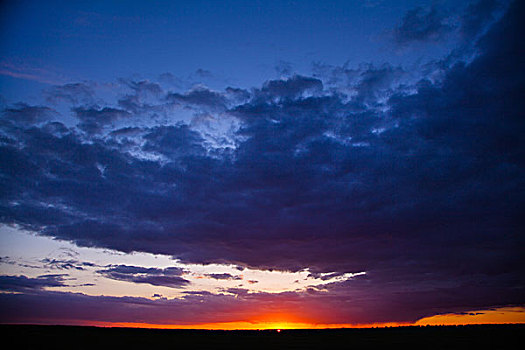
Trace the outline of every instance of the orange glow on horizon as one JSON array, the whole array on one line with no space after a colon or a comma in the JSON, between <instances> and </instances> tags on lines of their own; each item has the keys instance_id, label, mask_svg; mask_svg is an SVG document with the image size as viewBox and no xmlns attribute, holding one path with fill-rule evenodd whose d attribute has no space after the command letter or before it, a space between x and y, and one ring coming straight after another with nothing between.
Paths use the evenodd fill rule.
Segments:
<instances>
[{"instance_id":1,"label":"orange glow on horizon","mask_svg":"<svg viewBox=\"0 0 525 350\"><path fill-rule=\"evenodd\" d=\"M506 307L490 310L485 310L471 311L464 314L449 314L437 315L421 319L414 324L417 325L461 325L484 324L494 324L525 323L525 307Z\"/></svg>"},{"instance_id":2,"label":"orange glow on horizon","mask_svg":"<svg viewBox=\"0 0 525 350\"><path fill-rule=\"evenodd\" d=\"M409 323L387 323L365 324L324 324L302 323L280 322L234 322L214 323L200 324L178 325L121 322L89 322L84 325L107 327L146 328L159 329L185 329L208 330L275 330L300 329L329 329L352 328L372 328L409 326Z\"/></svg>"},{"instance_id":3,"label":"orange glow on horizon","mask_svg":"<svg viewBox=\"0 0 525 350\"><path fill-rule=\"evenodd\" d=\"M88 326L111 327L142 328L163 329L185 329L208 330L275 330L300 329L328 329L351 328L374 328L416 326L461 325L486 324L525 324L525 307L507 307L490 310L483 310L473 311L463 314L447 314L439 315L423 318L413 323L409 322L372 323L368 324L334 323L321 323L309 322L290 315L275 313L262 316L252 321L224 322L193 324L161 324L130 322L110 322L90 321L82 322L82 325Z\"/></svg>"},{"instance_id":4,"label":"orange glow on horizon","mask_svg":"<svg viewBox=\"0 0 525 350\"><path fill-rule=\"evenodd\" d=\"M289 313L283 312L273 312L254 317L249 321L223 322L196 324L154 324L126 322L113 323L107 322L97 322L92 325L111 327L153 328L162 329L191 329L214 330L276 330L299 329L328 329L351 328L395 327L412 325L409 323L400 323L396 322L386 323L361 324L339 323L320 323L310 319L305 319Z\"/></svg>"}]
</instances>

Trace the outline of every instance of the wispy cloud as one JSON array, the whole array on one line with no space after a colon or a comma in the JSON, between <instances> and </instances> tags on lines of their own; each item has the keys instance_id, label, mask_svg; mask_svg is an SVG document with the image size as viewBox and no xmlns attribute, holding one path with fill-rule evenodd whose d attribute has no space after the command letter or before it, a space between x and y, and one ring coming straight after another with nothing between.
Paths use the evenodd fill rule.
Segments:
<instances>
[{"instance_id":1,"label":"wispy cloud","mask_svg":"<svg viewBox=\"0 0 525 350\"><path fill-rule=\"evenodd\" d=\"M71 79L69 79L63 75L49 69L30 66L26 64L15 63L4 61L0 63L0 75L8 76L14 78L28 80L51 85L59 85L64 84Z\"/></svg>"}]
</instances>

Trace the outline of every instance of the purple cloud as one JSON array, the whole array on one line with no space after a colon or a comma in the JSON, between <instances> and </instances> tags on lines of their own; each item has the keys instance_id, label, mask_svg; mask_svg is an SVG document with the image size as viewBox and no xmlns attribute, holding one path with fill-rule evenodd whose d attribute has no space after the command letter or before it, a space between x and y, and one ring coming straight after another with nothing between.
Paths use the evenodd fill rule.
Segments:
<instances>
[{"instance_id":1,"label":"purple cloud","mask_svg":"<svg viewBox=\"0 0 525 350\"><path fill-rule=\"evenodd\" d=\"M138 283L144 283L159 286L163 286L173 288L180 288L190 283L189 281L181 277L184 271L183 269L176 267L170 267L162 269L158 268L147 268L135 266L123 265L112 265L104 269L96 271L107 278L117 280Z\"/></svg>"}]
</instances>

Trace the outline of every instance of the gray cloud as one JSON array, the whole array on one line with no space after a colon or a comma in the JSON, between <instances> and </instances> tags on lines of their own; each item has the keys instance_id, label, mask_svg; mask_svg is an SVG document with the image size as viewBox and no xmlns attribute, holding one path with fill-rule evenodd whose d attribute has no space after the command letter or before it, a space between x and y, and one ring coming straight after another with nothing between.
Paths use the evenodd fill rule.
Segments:
<instances>
[{"instance_id":1,"label":"gray cloud","mask_svg":"<svg viewBox=\"0 0 525 350\"><path fill-rule=\"evenodd\" d=\"M103 127L112 123L120 119L131 117L131 114L124 110L106 107L100 109L91 107L87 108L83 107L78 107L73 109L75 115L80 121L78 128L90 134L100 133Z\"/></svg>"},{"instance_id":2,"label":"gray cloud","mask_svg":"<svg viewBox=\"0 0 525 350\"><path fill-rule=\"evenodd\" d=\"M148 268L125 265L113 265L109 267L98 271L97 272L107 278L117 280L138 283L144 283L159 286L163 286L173 288L180 288L190 283L189 281L181 277L184 271L182 269L175 267L170 267L162 269L156 268Z\"/></svg>"},{"instance_id":3,"label":"gray cloud","mask_svg":"<svg viewBox=\"0 0 525 350\"><path fill-rule=\"evenodd\" d=\"M51 274L49 275L42 275L35 278L29 278L23 275L17 276L10 276L6 275L0 276L0 290L8 292L28 292L32 291L41 290L47 287L58 287L65 286L64 281L64 274Z\"/></svg>"},{"instance_id":4,"label":"gray cloud","mask_svg":"<svg viewBox=\"0 0 525 350\"><path fill-rule=\"evenodd\" d=\"M264 100L269 100L277 98L284 99L293 99L301 97L303 94L308 92L313 93L322 91L323 87L322 81L314 78L297 75L293 75L292 77L282 80L273 80L267 81L259 91L258 95Z\"/></svg>"},{"instance_id":5,"label":"gray cloud","mask_svg":"<svg viewBox=\"0 0 525 350\"><path fill-rule=\"evenodd\" d=\"M137 81L124 79L119 79L120 83L132 90L132 94L126 94L117 101L120 107L127 111L135 114L146 113L156 113L163 110L164 106L160 105L155 106L152 102L157 102L164 97L164 91L159 84L145 80L141 81Z\"/></svg>"},{"instance_id":6,"label":"gray cloud","mask_svg":"<svg viewBox=\"0 0 525 350\"><path fill-rule=\"evenodd\" d=\"M235 276L228 273L215 273L211 274L205 274L205 276L213 279L222 280L240 280L244 279L240 276Z\"/></svg>"},{"instance_id":7,"label":"gray cloud","mask_svg":"<svg viewBox=\"0 0 525 350\"><path fill-rule=\"evenodd\" d=\"M31 106L27 104L23 103L18 103L12 108L7 108L2 111L2 116L4 120L10 121L14 123L21 123L30 125L50 119L56 116L57 114L52 108L44 106Z\"/></svg>"},{"instance_id":8,"label":"gray cloud","mask_svg":"<svg viewBox=\"0 0 525 350\"><path fill-rule=\"evenodd\" d=\"M222 110L226 108L226 98L221 94L202 87L197 87L184 94L175 93L171 93L167 95L166 99L170 102L175 104L179 104L196 107L207 108L213 110Z\"/></svg>"},{"instance_id":9,"label":"gray cloud","mask_svg":"<svg viewBox=\"0 0 525 350\"><path fill-rule=\"evenodd\" d=\"M54 86L44 91L44 95L47 101L51 103L57 103L62 101L69 103L73 105L90 105L94 104L95 98L95 93L92 87L85 83L72 83L68 84Z\"/></svg>"},{"instance_id":10,"label":"gray cloud","mask_svg":"<svg viewBox=\"0 0 525 350\"><path fill-rule=\"evenodd\" d=\"M79 270L85 270L86 267L94 267L98 265L88 262L81 262L75 259L55 259L45 258L41 260L41 261L47 269L48 268L63 270L68 270L72 269Z\"/></svg>"},{"instance_id":11,"label":"gray cloud","mask_svg":"<svg viewBox=\"0 0 525 350\"><path fill-rule=\"evenodd\" d=\"M407 12L405 16L403 17L402 22L394 31L394 40L399 44L404 44L421 41L436 41L442 39L444 35L452 30L452 26L447 23L445 14L440 11L437 7L434 6L429 9L426 9L419 7Z\"/></svg>"}]
</instances>

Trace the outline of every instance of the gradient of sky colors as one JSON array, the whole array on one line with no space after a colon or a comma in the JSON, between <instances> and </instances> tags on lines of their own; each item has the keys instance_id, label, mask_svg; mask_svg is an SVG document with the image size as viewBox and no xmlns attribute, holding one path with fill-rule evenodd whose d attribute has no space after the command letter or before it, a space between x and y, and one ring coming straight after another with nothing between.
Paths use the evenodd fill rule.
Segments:
<instances>
[{"instance_id":1,"label":"gradient of sky colors","mask_svg":"<svg viewBox=\"0 0 525 350\"><path fill-rule=\"evenodd\" d=\"M6 1L0 7L0 323L24 323L143 326L166 328L323 328L382 325L525 322L524 248L525 176L524 112L523 3L502 0L436 1L368 1L127 1Z\"/></svg>"}]
</instances>

